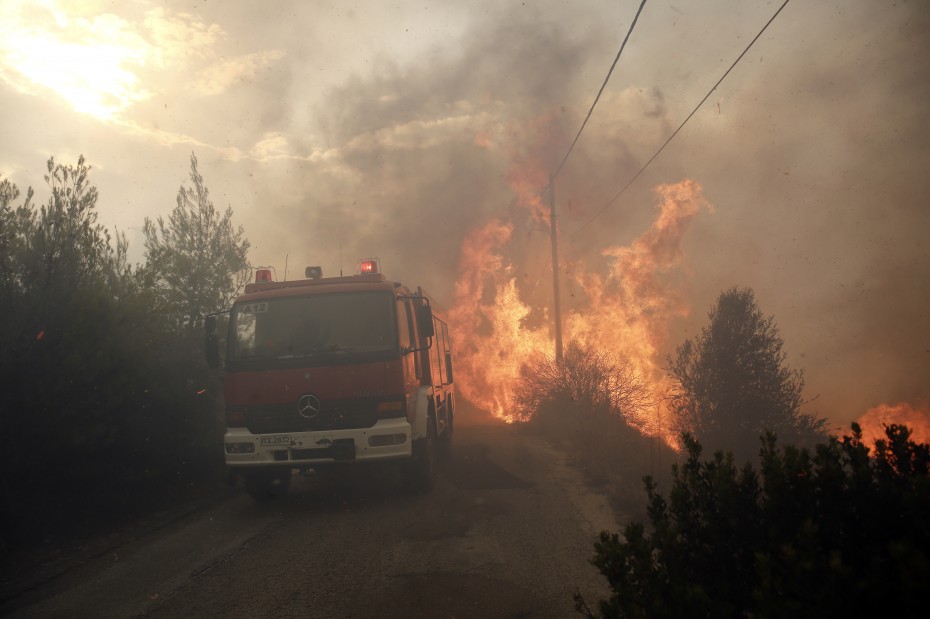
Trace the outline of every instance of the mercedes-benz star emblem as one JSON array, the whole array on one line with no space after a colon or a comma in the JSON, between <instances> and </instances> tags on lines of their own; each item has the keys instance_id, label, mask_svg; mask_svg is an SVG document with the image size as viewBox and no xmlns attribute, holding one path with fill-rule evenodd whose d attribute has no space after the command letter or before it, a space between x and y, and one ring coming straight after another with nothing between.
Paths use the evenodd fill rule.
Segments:
<instances>
[{"instance_id":1,"label":"mercedes-benz star emblem","mask_svg":"<svg viewBox=\"0 0 930 619\"><path fill-rule=\"evenodd\" d=\"M321 409L321 402L316 396L309 394L305 394L300 397L297 404L298 413L303 417L307 419L312 419L318 415Z\"/></svg>"}]
</instances>

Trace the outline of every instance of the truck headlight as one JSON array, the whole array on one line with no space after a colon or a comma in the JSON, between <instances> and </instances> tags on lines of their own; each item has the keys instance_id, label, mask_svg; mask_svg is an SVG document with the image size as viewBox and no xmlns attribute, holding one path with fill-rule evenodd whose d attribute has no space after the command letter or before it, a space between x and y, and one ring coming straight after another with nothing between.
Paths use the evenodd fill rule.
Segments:
<instances>
[{"instance_id":1,"label":"truck headlight","mask_svg":"<svg viewBox=\"0 0 930 619\"><path fill-rule=\"evenodd\" d=\"M225 444L226 453L233 454L241 454L254 453L255 449L254 443L250 442L231 442Z\"/></svg>"}]
</instances>

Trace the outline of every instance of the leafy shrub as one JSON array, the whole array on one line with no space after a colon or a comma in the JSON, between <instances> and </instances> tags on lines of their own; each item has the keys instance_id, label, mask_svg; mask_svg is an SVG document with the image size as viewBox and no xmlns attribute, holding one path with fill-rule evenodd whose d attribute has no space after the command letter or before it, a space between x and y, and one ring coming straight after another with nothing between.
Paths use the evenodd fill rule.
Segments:
<instances>
[{"instance_id":1,"label":"leafy shrub","mask_svg":"<svg viewBox=\"0 0 930 619\"><path fill-rule=\"evenodd\" d=\"M815 452L789 445L779 448L771 432L764 437L758 473L749 463L738 470L731 455L717 452L711 460L701 461L701 444L685 436L686 461L672 468L672 487L667 500L650 478L645 478L651 533L638 521L628 525L621 536L603 531L592 561L607 579L613 594L598 605L602 617L750 617L925 616L926 585L930 578L930 446L911 442L907 428L893 425L886 428L886 440L877 441L871 458L855 423L852 435L817 445ZM594 616L577 594L576 607L587 616Z\"/></svg>"},{"instance_id":2,"label":"leafy shrub","mask_svg":"<svg viewBox=\"0 0 930 619\"><path fill-rule=\"evenodd\" d=\"M47 162L49 197L45 204L35 204L31 188L20 204L17 186L0 179L0 303L5 313L0 328L0 373L5 379L0 405L0 526L0 545L31 542L32 536L55 537L80 519L107 518L117 510L136 511L144 504L149 506L193 482L219 476L222 464L221 431L217 423L209 387L212 381L202 357L202 334L178 326L189 322L166 303L150 267L132 268L126 263L127 242L122 235L114 239L97 221L97 190L89 181L90 168L81 156L75 166Z\"/></svg>"}]
</instances>

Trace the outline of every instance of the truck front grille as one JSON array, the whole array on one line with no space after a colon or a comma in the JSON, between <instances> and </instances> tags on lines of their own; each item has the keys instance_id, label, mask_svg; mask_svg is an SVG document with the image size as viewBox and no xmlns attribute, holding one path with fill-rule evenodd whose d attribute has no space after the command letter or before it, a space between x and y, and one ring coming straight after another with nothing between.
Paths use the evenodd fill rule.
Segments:
<instances>
[{"instance_id":1,"label":"truck front grille","mask_svg":"<svg viewBox=\"0 0 930 619\"><path fill-rule=\"evenodd\" d=\"M307 431L317 431L372 428L380 418L392 416L404 416L404 412L390 414L378 413L376 408L382 399L357 399L345 401L321 401L321 411L314 417L309 420L298 413L297 402L255 405L244 407L246 426L253 434L262 434Z\"/></svg>"}]
</instances>

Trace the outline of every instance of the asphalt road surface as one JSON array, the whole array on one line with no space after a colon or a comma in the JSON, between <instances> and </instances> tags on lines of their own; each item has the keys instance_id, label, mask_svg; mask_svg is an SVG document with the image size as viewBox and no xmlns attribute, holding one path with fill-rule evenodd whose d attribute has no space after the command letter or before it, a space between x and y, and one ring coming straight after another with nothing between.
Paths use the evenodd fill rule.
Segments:
<instances>
[{"instance_id":1,"label":"asphalt road surface","mask_svg":"<svg viewBox=\"0 0 930 619\"><path fill-rule=\"evenodd\" d=\"M269 504L256 504L240 489L98 553L82 563L41 579L26 573L6 582L0 614L27 617L456 617L575 617L572 594L579 589L591 607L607 593L606 582L589 562L598 531L620 529L606 499L586 487L580 474L566 463L566 457L540 439L512 427L492 423L472 425L458 423L452 460L442 465L434 492L423 496L405 493L396 470L355 468L344 474L295 477L289 496Z\"/></svg>"}]
</instances>

